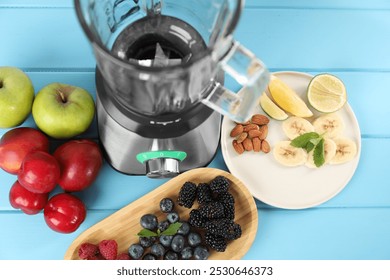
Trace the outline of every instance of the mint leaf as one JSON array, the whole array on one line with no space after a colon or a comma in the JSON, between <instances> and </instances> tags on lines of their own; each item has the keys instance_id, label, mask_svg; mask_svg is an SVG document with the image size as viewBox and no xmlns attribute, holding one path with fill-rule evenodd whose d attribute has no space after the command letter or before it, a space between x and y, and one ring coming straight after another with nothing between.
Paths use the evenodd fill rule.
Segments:
<instances>
[{"instance_id":1,"label":"mint leaf","mask_svg":"<svg viewBox=\"0 0 390 280\"><path fill-rule=\"evenodd\" d=\"M315 147L314 149L313 156L314 162L317 167L318 167L322 166L325 162L324 145L324 140L322 137L321 139Z\"/></svg>"},{"instance_id":2,"label":"mint leaf","mask_svg":"<svg viewBox=\"0 0 390 280\"><path fill-rule=\"evenodd\" d=\"M316 145L315 145L311 142L310 142L306 145L305 149L307 153L308 153L314 149Z\"/></svg>"},{"instance_id":3,"label":"mint leaf","mask_svg":"<svg viewBox=\"0 0 390 280\"><path fill-rule=\"evenodd\" d=\"M320 138L310 139L309 143L313 144L314 146L318 145L323 138L322 137Z\"/></svg>"},{"instance_id":4,"label":"mint leaf","mask_svg":"<svg viewBox=\"0 0 390 280\"><path fill-rule=\"evenodd\" d=\"M170 224L170 225L166 230L161 233L161 235L172 236L170 235L175 235L181 226L183 224L179 222L175 222L177 223Z\"/></svg>"},{"instance_id":5,"label":"mint leaf","mask_svg":"<svg viewBox=\"0 0 390 280\"><path fill-rule=\"evenodd\" d=\"M156 236L157 238L158 234L150 230L146 229L142 229L137 235L140 237L151 237Z\"/></svg>"},{"instance_id":6,"label":"mint leaf","mask_svg":"<svg viewBox=\"0 0 390 280\"><path fill-rule=\"evenodd\" d=\"M291 141L291 145L298 148L306 148L306 147L310 141L314 139L318 139L320 137L318 133L314 132L307 132L309 133L305 133L295 138Z\"/></svg>"}]
</instances>

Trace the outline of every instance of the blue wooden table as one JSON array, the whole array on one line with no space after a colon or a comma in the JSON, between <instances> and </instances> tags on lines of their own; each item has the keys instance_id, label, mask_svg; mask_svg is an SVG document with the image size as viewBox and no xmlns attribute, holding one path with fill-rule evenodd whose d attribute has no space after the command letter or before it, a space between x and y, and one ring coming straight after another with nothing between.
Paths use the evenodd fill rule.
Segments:
<instances>
[{"instance_id":1,"label":"blue wooden table","mask_svg":"<svg viewBox=\"0 0 390 280\"><path fill-rule=\"evenodd\" d=\"M359 1L345 0L292 1L287 0L247 0L235 37L262 59L272 71L291 70L314 74L328 72L337 75L345 82L349 95L349 101L358 119L362 135L362 152L359 165L353 178L341 193L322 205L307 210L286 210L273 208L258 201L259 223L258 232L254 244L243 259L390 259L390 79L390 1L384 0ZM0 0L0 65L21 67L31 78L37 91L50 82L63 82L83 87L95 94L94 73L95 61L89 44L77 20L71 0ZM161 185L165 181L149 179L143 176L134 177L120 174L106 164L94 185L78 195L86 202L88 213L86 220L76 232L66 235L55 233L46 226L42 214L28 216L10 206L8 199L9 189L15 180L14 176L0 170L0 259L61 259L71 242L83 231L124 206ZM219 151L210 166L227 170ZM82 137L97 138L96 123ZM36 127L31 117L22 125ZM0 128L0 137L8 130Z\"/></svg>"}]
</instances>

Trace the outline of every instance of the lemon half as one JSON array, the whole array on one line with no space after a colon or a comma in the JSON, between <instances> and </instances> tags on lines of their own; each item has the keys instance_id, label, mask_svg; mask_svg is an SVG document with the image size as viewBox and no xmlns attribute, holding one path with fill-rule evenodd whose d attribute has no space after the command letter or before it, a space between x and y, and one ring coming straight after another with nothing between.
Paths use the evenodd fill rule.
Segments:
<instances>
[{"instance_id":1,"label":"lemon half","mask_svg":"<svg viewBox=\"0 0 390 280\"><path fill-rule=\"evenodd\" d=\"M308 87L307 92L308 101L313 108L321 112L326 113L331 113L337 111L343 107L347 100L347 96L346 89L343 83L340 79L335 76L328 74L320 74L313 77Z\"/></svg>"}]
</instances>

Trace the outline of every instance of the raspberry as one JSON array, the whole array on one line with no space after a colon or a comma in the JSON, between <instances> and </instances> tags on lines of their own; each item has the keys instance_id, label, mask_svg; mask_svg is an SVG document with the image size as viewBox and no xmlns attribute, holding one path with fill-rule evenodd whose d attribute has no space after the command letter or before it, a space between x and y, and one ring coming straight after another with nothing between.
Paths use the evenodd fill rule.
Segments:
<instances>
[{"instance_id":1,"label":"raspberry","mask_svg":"<svg viewBox=\"0 0 390 280\"><path fill-rule=\"evenodd\" d=\"M186 182L179 191L178 202L179 205L187 208L191 208L196 198L197 190L197 188L195 184L191 182Z\"/></svg>"},{"instance_id":2,"label":"raspberry","mask_svg":"<svg viewBox=\"0 0 390 280\"><path fill-rule=\"evenodd\" d=\"M226 177L222 176L217 176L212 180L210 184L210 188L213 193L218 194L222 193L227 192L228 188L229 188L230 184L229 180Z\"/></svg>"},{"instance_id":3,"label":"raspberry","mask_svg":"<svg viewBox=\"0 0 390 280\"><path fill-rule=\"evenodd\" d=\"M130 258L129 254L125 253L120 253L116 258L116 260L130 260Z\"/></svg>"},{"instance_id":4,"label":"raspberry","mask_svg":"<svg viewBox=\"0 0 390 280\"><path fill-rule=\"evenodd\" d=\"M198 188L197 197L199 204L202 204L212 202L213 200L212 193L209 184L205 183L200 183L199 185L198 183Z\"/></svg>"},{"instance_id":5,"label":"raspberry","mask_svg":"<svg viewBox=\"0 0 390 280\"><path fill-rule=\"evenodd\" d=\"M94 257L99 253L99 249L97 245L89 243L84 243L80 245L78 252L80 259L86 259Z\"/></svg>"},{"instance_id":6,"label":"raspberry","mask_svg":"<svg viewBox=\"0 0 390 280\"><path fill-rule=\"evenodd\" d=\"M118 250L118 246L116 241L114 240L103 240L99 243L98 247L101 254L106 260L115 260L117 256Z\"/></svg>"}]
</instances>

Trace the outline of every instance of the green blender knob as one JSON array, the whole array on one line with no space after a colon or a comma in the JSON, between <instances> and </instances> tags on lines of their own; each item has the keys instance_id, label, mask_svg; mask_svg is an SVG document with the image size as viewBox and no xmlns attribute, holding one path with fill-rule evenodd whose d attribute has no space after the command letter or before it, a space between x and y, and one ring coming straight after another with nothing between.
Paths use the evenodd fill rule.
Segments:
<instances>
[{"instance_id":1,"label":"green blender knob","mask_svg":"<svg viewBox=\"0 0 390 280\"><path fill-rule=\"evenodd\" d=\"M146 175L151 178L168 178L173 177L179 174L179 162L183 161L187 155L184 151L177 151L163 150L161 151L152 151L140 153L136 157L139 162L146 165Z\"/></svg>"}]
</instances>

